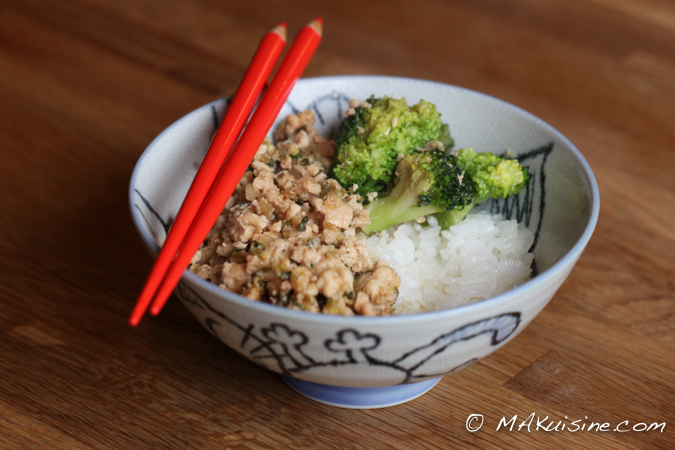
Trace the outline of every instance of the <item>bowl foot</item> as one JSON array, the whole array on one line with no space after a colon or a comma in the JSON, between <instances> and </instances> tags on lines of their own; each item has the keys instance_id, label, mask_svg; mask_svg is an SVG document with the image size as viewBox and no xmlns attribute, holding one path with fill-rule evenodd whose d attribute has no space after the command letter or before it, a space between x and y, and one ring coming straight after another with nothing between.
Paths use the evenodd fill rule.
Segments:
<instances>
[{"instance_id":1,"label":"bowl foot","mask_svg":"<svg viewBox=\"0 0 675 450\"><path fill-rule=\"evenodd\" d=\"M332 406L354 409L370 409L387 407L405 403L422 395L435 386L441 378L436 378L424 381L400 385L381 387L344 387L321 384L302 380L286 376L280 377L292 388L301 394L313 400Z\"/></svg>"}]
</instances>

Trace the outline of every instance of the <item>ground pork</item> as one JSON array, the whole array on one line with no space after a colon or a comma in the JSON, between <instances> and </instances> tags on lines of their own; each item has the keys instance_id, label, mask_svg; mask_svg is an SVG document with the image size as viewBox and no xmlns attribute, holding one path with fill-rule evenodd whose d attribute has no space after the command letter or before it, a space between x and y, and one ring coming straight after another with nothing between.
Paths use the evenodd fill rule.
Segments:
<instances>
[{"instance_id":1,"label":"ground pork","mask_svg":"<svg viewBox=\"0 0 675 450\"><path fill-rule=\"evenodd\" d=\"M363 209L360 197L346 190L326 174L333 160L334 143L317 134L314 126L315 114L310 110L289 117L273 132L277 146L268 141L262 144L249 168L205 241L192 260L189 270L224 289L238 293L256 301L262 301L298 310L345 315L389 315L398 293L401 278L383 261L375 261L367 254L364 238L357 235L356 228L369 224L368 210Z\"/></svg>"}]
</instances>

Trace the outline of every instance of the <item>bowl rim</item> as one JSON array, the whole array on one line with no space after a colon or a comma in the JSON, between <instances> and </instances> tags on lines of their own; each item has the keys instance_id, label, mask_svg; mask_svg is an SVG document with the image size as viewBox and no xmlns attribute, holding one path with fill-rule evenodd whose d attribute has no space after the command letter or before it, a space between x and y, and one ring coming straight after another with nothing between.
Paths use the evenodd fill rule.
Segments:
<instances>
[{"instance_id":1,"label":"bowl rim","mask_svg":"<svg viewBox=\"0 0 675 450\"><path fill-rule=\"evenodd\" d=\"M572 142L553 126L531 113L506 101L484 93L467 88L437 81L405 77L380 75L338 75L301 78L295 86L312 83L364 79L372 81L383 80L429 84L461 91L490 100L517 111L529 120L548 130L557 139L569 149L573 158L579 165L588 182L590 207L588 220L579 239L565 255L546 270L513 289L484 300L447 309L409 314L382 316L344 316L297 311L262 302L257 302L235 293L227 291L197 276L186 269L181 278L197 285L216 296L219 302L227 300L233 302L238 306L261 313L274 315L281 318L304 320L319 324L328 323L371 325L393 325L403 322L423 322L467 314L486 308L493 310L514 298L520 297L528 291L540 289L567 267L574 264L585 248L591 237L598 221L600 204L598 185L590 165ZM155 137L144 150L134 166L129 185L129 204L134 225L144 241L156 255L159 248L150 235L141 225L141 221L135 207L134 193L138 174L145 158L170 130L203 109L220 104L227 97L214 100L191 111L176 120Z\"/></svg>"}]
</instances>

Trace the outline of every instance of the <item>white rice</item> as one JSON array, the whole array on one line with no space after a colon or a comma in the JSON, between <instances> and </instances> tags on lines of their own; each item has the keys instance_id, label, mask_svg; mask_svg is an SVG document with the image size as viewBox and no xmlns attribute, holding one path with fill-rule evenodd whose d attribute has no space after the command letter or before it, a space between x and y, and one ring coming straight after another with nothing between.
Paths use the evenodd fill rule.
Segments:
<instances>
[{"instance_id":1,"label":"white rice","mask_svg":"<svg viewBox=\"0 0 675 450\"><path fill-rule=\"evenodd\" d=\"M442 231L435 218L431 215L424 226L411 221L367 238L368 252L385 260L401 277L399 295L394 307L396 315L449 308L485 299L506 291L530 279L533 254L527 252L535 239L533 233L515 220L503 220L503 216L484 213L468 214L463 221L447 230Z\"/></svg>"}]
</instances>

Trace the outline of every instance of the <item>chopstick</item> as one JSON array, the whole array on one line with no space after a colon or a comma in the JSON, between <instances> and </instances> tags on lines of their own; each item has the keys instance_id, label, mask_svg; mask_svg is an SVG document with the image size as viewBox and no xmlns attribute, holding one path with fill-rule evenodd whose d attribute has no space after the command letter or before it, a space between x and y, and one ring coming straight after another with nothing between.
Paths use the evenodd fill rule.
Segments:
<instances>
[{"instance_id":1,"label":"chopstick","mask_svg":"<svg viewBox=\"0 0 675 450\"><path fill-rule=\"evenodd\" d=\"M179 281L183 272L218 218L259 148L295 84L309 62L321 40L322 30L322 20L318 18L308 25L302 28L289 49L232 152L222 169L200 211L191 226L179 251L168 270L150 308L150 313L155 316L159 313Z\"/></svg>"},{"instance_id":2,"label":"chopstick","mask_svg":"<svg viewBox=\"0 0 675 450\"><path fill-rule=\"evenodd\" d=\"M197 214L236 140L239 136L261 92L280 56L286 43L286 23L281 23L264 36L242 80L210 145L204 158L152 268L128 322L135 327L140 321L152 299Z\"/></svg>"}]
</instances>

